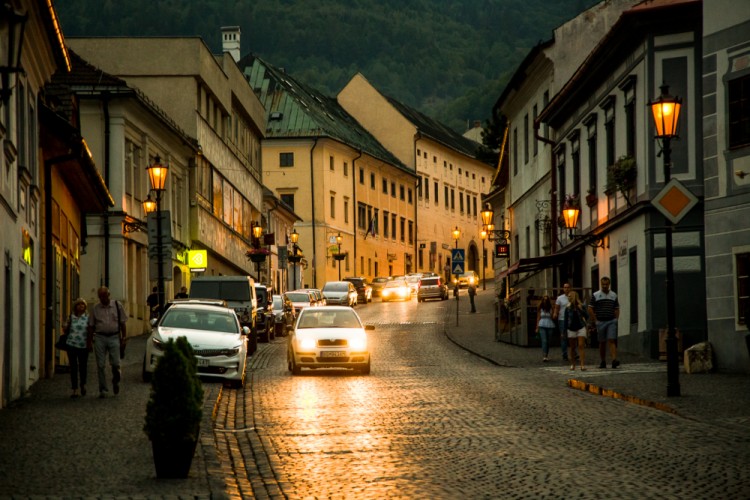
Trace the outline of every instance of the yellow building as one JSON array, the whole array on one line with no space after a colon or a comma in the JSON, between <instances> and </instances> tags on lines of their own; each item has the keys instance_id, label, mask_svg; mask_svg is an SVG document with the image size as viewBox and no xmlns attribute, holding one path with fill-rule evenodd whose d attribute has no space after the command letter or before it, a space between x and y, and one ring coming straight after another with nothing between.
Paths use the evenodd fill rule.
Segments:
<instances>
[{"instance_id":1,"label":"yellow building","mask_svg":"<svg viewBox=\"0 0 750 500\"><path fill-rule=\"evenodd\" d=\"M457 227L461 234L457 246L466 250L465 270L476 270L481 276L491 275L492 258L487 258L491 250L489 245L483 245L480 234L482 228L481 211L481 197L489 191L494 168L479 159L479 144L449 129L440 123L401 103L380 93L360 74L356 74L337 96L338 103L417 176L414 228L416 236L414 272L430 271L445 275L450 268L451 249L457 245L451 233ZM484 246L484 259L481 253Z\"/></svg>"},{"instance_id":2,"label":"yellow building","mask_svg":"<svg viewBox=\"0 0 750 500\"><path fill-rule=\"evenodd\" d=\"M238 61L249 83L266 107L267 128L262 147L263 182L303 219L294 226L299 235L298 244L303 256L298 268L289 269L302 278L302 285L321 288L325 282L348 276L364 276L369 279L379 275L403 274L415 271L417 190L418 177L365 130L332 99L298 82L281 70L252 55Z\"/></svg>"}]
</instances>

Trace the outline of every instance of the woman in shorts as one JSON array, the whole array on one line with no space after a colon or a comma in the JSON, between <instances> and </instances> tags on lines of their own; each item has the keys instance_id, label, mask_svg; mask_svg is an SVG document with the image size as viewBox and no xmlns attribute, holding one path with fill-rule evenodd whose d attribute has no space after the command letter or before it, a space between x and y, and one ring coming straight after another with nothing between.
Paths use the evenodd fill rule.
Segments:
<instances>
[{"instance_id":1,"label":"woman in shorts","mask_svg":"<svg viewBox=\"0 0 750 500\"><path fill-rule=\"evenodd\" d=\"M588 319L588 315L576 291L571 291L569 295L569 304L565 311L565 323L567 326L567 334L569 341L568 349L569 358L572 362L570 369L575 371L575 364L574 347L577 337L578 350L580 361L580 369L585 371L585 347L587 330L586 326Z\"/></svg>"}]
</instances>

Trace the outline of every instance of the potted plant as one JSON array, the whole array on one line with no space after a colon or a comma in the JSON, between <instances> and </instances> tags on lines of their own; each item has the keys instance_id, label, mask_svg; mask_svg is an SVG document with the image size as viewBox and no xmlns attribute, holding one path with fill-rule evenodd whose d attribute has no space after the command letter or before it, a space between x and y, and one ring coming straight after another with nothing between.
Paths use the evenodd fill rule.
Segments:
<instances>
[{"instance_id":1,"label":"potted plant","mask_svg":"<svg viewBox=\"0 0 750 500\"><path fill-rule=\"evenodd\" d=\"M609 194L619 191L622 193L628 204L630 204L628 195L630 190L634 185L637 175L637 165L634 157L626 155L620 157L614 164L608 167L607 172L606 192Z\"/></svg>"},{"instance_id":2,"label":"potted plant","mask_svg":"<svg viewBox=\"0 0 750 500\"><path fill-rule=\"evenodd\" d=\"M260 263L264 262L266 258L271 252L265 248L259 248L253 247L246 253L247 257L254 263Z\"/></svg>"},{"instance_id":3,"label":"potted plant","mask_svg":"<svg viewBox=\"0 0 750 500\"><path fill-rule=\"evenodd\" d=\"M147 404L144 430L151 442L157 478L186 478L189 473L200 431L203 401L203 388L197 373L196 363L193 350L185 337L179 337L176 341L170 340L164 347L164 354L156 366L152 378L151 396Z\"/></svg>"},{"instance_id":4,"label":"potted plant","mask_svg":"<svg viewBox=\"0 0 750 500\"><path fill-rule=\"evenodd\" d=\"M587 191L586 199L586 203L588 207L592 207L596 205L598 201L598 198L596 194L596 188L594 187L590 187Z\"/></svg>"}]
</instances>

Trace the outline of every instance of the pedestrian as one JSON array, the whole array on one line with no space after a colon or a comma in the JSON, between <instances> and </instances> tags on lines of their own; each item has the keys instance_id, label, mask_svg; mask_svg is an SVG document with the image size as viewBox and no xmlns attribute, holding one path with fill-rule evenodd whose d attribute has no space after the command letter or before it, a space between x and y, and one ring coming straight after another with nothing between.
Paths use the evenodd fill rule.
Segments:
<instances>
[{"instance_id":1,"label":"pedestrian","mask_svg":"<svg viewBox=\"0 0 750 500\"><path fill-rule=\"evenodd\" d=\"M586 325L589 316L576 291L569 292L569 303L565 310L565 323L567 327L567 332L569 347L569 359L571 363L570 369L574 371L576 366L575 347L577 343L580 360L580 369L585 372L585 356L586 338L587 330Z\"/></svg>"},{"instance_id":2,"label":"pedestrian","mask_svg":"<svg viewBox=\"0 0 750 500\"><path fill-rule=\"evenodd\" d=\"M65 331L68 335L66 344L70 367L71 386L72 392L70 397L75 398L79 397L79 386L80 388L80 396L86 396L87 371L89 351L88 333L87 329L89 320L89 316L87 313L87 302L82 298L77 298L73 304L73 310L68 319L64 327Z\"/></svg>"},{"instance_id":3,"label":"pedestrian","mask_svg":"<svg viewBox=\"0 0 750 500\"><path fill-rule=\"evenodd\" d=\"M119 392L121 376L120 357L120 345L125 342L126 332L127 315L120 301L111 301L110 292L107 287L102 286L96 291L100 302L93 306L89 319L88 326L89 337L93 336L93 344L97 365L99 388L100 393L99 398L105 398L108 391L106 376L106 363L108 357L111 366L113 391L116 396Z\"/></svg>"},{"instance_id":4,"label":"pedestrian","mask_svg":"<svg viewBox=\"0 0 750 500\"><path fill-rule=\"evenodd\" d=\"M553 312L553 308L550 297L548 295L544 295L537 309L537 331L541 340L541 345L543 353L543 362L549 361L549 342L556 327L555 323L552 318Z\"/></svg>"},{"instance_id":5,"label":"pedestrian","mask_svg":"<svg viewBox=\"0 0 750 500\"><path fill-rule=\"evenodd\" d=\"M147 304L149 307L150 314L150 318L158 318L160 314L159 311L159 302L158 287L154 286L151 294L147 298Z\"/></svg>"},{"instance_id":6,"label":"pedestrian","mask_svg":"<svg viewBox=\"0 0 750 500\"><path fill-rule=\"evenodd\" d=\"M553 319L557 321L558 329L560 333L560 337L562 356L563 361L568 361L568 344L567 327L565 323L565 313L566 309L569 304L569 300L568 296L571 290L571 286L569 282L564 282L562 292L557 298L553 315Z\"/></svg>"},{"instance_id":7,"label":"pedestrian","mask_svg":"<svg viewBox=\"0 0 750 500\"><path fill-rule=\"evenodd\" d=\"M612 358L612 368L616 368L621 364L617 358L617 345L618 329L617 329L620 310L617 294L611 290L611 282L610 278L605 276L601 278L600 282L601 288L593 294L589 308L589 312L596 325L599 347L601 363L599 368L606 368L606 347L609 346L609 350Z\"/></svg>"},{"instance_id":8,"label":"pedestrian","mask_svg":"<svg viewBox=\"0 0 750 500\"><path fill-rule=\"evenodd\" d=\"M476 285L473 283L469 283L468 288L468 293L470 301L471 307L471 313L476 313L475 303L476 289Z\"/></svg>"},{"instance_id":9,"label":"pedestrian","mask_svg":"<svg viewBox=\"0 0 750 500\"><path fill-rule=\"evenodd\" d=\"M175 295L175 299L185 299L189 298L188 291L186 286L182 286L180 289L180 292Z\"/></svg>"}]
</instances>

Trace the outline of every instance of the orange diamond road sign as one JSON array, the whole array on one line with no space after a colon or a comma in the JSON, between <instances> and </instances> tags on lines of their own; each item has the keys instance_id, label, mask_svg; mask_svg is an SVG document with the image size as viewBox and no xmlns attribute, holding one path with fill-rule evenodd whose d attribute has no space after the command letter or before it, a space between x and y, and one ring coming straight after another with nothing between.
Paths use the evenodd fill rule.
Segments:
<instances>
[{"instance_id":1,"label":"orange diamond road sign","mask_svg":"<svg viewBox=\"0 0 750 500\"><path fill-rule=\"evenodd\" d=\"M677 224L699 201L695 195L677 179L671 179L662 189L652 201L652 203L662 214L674 224Z\"/></svg>"}]
</instances>

